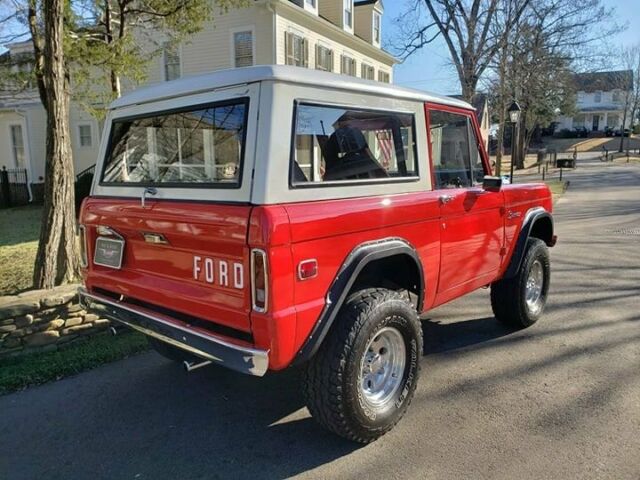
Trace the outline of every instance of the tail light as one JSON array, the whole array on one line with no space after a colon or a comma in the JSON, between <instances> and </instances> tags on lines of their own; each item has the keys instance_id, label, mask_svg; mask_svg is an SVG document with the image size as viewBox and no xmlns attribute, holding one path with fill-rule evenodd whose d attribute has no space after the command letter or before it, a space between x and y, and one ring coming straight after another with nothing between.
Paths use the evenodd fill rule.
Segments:
<instances>
[{"instance_id":1,"label":"tail light","mask_svg":"<svg viewBox=\"0 0 640 480\"><path fill-rule=\"evenodd\" d=\"M82 268L87 268L88 264L87 246L86 229L84 225L79 225L78 227L80 255L80 264Z\"/></svg>"},{"instance_id":2,"label":"tail light","mask_svg":"<svg viewBox=\"0 0 640 480\"><path fill-rule=\"evenodd\" d=\"M252 249L251 254L251 283L252 307L254 311L262 313L266 312L268 307L268 268L266 255L265 251L258 249Z\"/></svg>"}]
</instances>

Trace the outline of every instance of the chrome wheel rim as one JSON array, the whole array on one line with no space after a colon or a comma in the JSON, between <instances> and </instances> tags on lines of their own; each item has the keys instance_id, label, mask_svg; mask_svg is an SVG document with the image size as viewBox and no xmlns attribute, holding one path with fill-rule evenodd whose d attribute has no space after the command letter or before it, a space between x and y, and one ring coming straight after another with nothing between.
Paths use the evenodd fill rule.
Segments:
<instances>
[{"instance_id":1,"label":"chrome wheel rim","mask_svg":"<svg viewBox=\"0 0 640 480\"><path fill-rule=\"evenodd\" d=\"M383 409L395 395L400 388L406 363L406 348L403 336L395 327L384 327L371 340L367 346L361 364L359 384L362 396L368 407L377 410Z\"/></svg>"},{"instance_id":2,"label":"chrome wheel rim","mask_svg":"<svg viewBox=\"0 0 640 480\"><path fill-rule=\"evenodd\" d=\"M544 278L544 270L542 264L538 259L532 265L526 282L525 291L525 301L530 312L534 314L538 313L542 309Z\"/></svg>"}]
</instances>

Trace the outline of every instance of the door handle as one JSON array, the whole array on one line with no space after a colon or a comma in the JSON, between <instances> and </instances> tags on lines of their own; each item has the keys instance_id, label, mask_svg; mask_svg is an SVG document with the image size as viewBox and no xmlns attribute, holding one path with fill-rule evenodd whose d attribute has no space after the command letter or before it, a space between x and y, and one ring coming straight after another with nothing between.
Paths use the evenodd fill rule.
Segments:
<instances>
[{"instance_id":1,"label":"door handle","mask_svg":"<svg viewBox=\"0 0 640 480\"><path fill-rule=\"evenodd\" d=\"M452 195L441 195L439 198L439 199L442 204L446 204L450 202L454 199L454 196Z\"/></svg>"}]
</instances>

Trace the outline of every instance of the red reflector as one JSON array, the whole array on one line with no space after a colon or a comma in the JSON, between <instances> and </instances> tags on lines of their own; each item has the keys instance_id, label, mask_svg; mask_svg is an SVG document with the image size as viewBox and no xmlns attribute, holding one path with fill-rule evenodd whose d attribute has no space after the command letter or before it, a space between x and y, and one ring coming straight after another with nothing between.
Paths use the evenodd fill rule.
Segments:
<instances>
[{"instance_id":1,"label":"red reflector","mask_svg":"<svg viewBox=\"0 0 640 480\"><path fill-rule=\"evenodd\" d=\"M298 270L298 279L303 280L313 278L317 276L318 272L318 264L316 259L308 259L310 260L305 260L299 263Z\"/></svg>"}]
</instances>

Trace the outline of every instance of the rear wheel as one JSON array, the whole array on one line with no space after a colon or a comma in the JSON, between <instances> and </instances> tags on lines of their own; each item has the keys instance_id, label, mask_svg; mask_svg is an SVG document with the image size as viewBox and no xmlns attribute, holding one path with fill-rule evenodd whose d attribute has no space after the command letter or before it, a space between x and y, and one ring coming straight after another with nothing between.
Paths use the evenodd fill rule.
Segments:
<instances>
[{"instance_id":1,"label":"rear wheel","mask_svg":"<svg viewBox=\"0 0 640 480\"><path fill-rule=\"evenodd\" d=\"M535 323L541 316L546 305L550 279L550 262L548 248L542 240L535 238L530 238L527 243L525 255L521 265L515 277L498 281L491 285L491 303L495 317L502 322L520 328L525 328Z\"/></svg>"},{"instance_id":2,"label":"rear wheel","mask_svg":"<svg viewBox=\"0 0 640 480\"><path fill-rule=\"evenodd\" d=\"M332 329L318 352L309 363L304 374L304 391L308 407L312 415L322 426L339 435L357 442L368 443L388 432L404 415L414 394L419 374L419 360L422 349L422 337L421 326L415 310L403 295L394 291L383 289L366 289L351 295L341 310Z\"/></svg>"}]
</instances>

